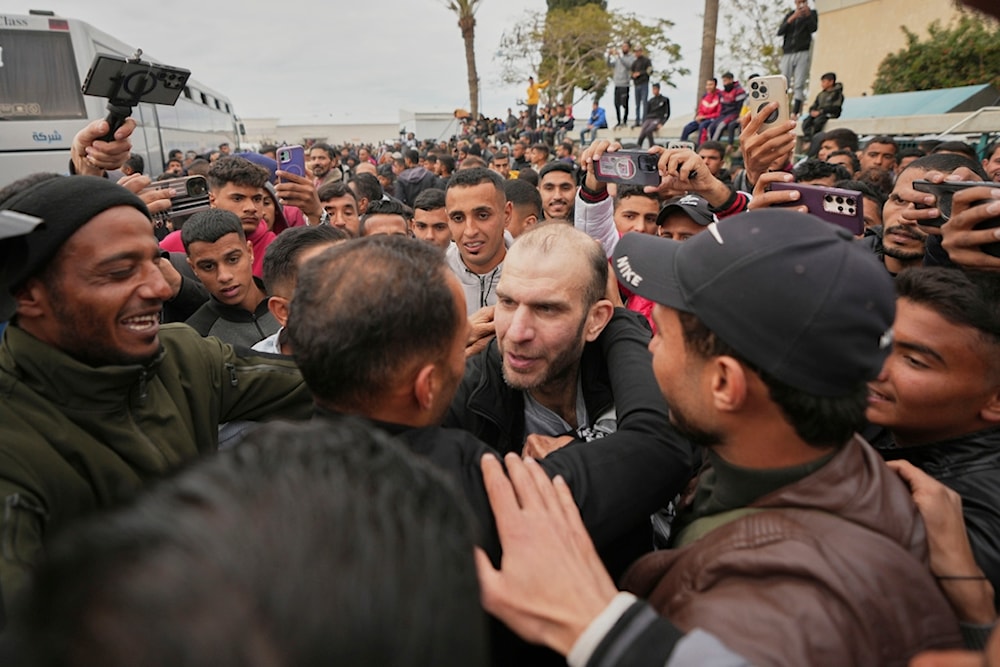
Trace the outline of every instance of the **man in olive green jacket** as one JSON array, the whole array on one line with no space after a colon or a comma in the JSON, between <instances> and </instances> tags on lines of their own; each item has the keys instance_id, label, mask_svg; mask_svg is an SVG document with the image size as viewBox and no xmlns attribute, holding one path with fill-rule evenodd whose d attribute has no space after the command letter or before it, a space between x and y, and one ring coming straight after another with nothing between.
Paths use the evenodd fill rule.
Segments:
<instances>
[{"instance_id":1,"label":"man in olive green jacket","mask_svg":"<svg viewBox=\"0 0 1000 667\"><path fill-rule=\"evenodd\" d=\"M0 625L53 530L77 517L128 498L147 483L217 446L219 422L276 416L304 418L311 414L311 399L293 363L227 346L214 338L204 339L186 325L159 325L161 306L174 295L160 267L160 254L144 202L123 187L93 176L35 175L0 190L0 209L35 216L45 222L23 237L0 240L0 293L13 298L14 316L0 343L0 500L5 505L0 524Z\"/></svg>"}]
</instances>

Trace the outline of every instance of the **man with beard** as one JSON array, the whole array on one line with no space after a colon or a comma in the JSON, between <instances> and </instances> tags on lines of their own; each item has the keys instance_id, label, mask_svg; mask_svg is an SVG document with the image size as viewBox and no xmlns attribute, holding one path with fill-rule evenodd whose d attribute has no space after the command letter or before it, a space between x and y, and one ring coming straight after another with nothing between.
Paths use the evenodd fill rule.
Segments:
<instances>
[{"instance_id":1,"label":"man with beard","mask_svg":"<svg viewBox=\"0 0 1000 667\"><path fill-rule=\"evenodd\" d=\"M708 462L675 522L670 548L641 557L620 582L628 593L619 593L573 529L558 525L558 514L573 516L561 485L538 476L537 464L506 457L517 498L494 460L484 458L483 467L504 548L499 572L480 554L478 562L484 606L525 638L551 646L575 665L735 664L691 656L685 640L707 633L730 650L756 665L863 664L904 665L914 654L931 647L957 647L961 642L957 620L928 568L925 526L905 484L855 432L863 422L867 381L877 376L889 349L894 312L892 281L847 231L795 211L766 209L720 221L684 243L629 233L617 245L613 263L620 282L653 302L658 331L649 347L657 385L669 404L671 422L706 449Z\"/></svg>"},{"instance_id":2,"label":"man with beard","mask_svg":"<svg viewBox=\"0 0 1000 667\"><path fill-rule=\"evenodd\" d=\"M308 153L307 168L314 178L314 185L316 189L330 182L340 182L344 180L343 173L339 167L339 155L329 144L319 143L312 146Z\"/></svg>"},{"instance_id":3,"label":"man with beard","mask_svg":"<svg viewBox=\"0 0 1000 667\"><path fill-rule=\"evenodd\" d=\"M547 164L540 169L538 189L541 195L545 220L559 219L573 221L573 208L577 186L576 172L572 164L557 160Z\"/></svg>"},{"instance_id":4,"label":"man with beard","mask_svg":"<svg viewBox=\"0 0 1000 667\"><path fill-rule=\"evenodd\" d=\"M0 343L0 439L4 450L0 466L0 496L6 508L0 525L5 547L0 552L0 625L11 599L20 591L52 532L81 516L124 501L149 483L194 458L217 450L219 422L277 416L304 418L311 413L311 400L295 365L202 337L187 325L160 325L161 306L172 296L146 206L136 195L100 177L37 175L16 182L0 191L0 208L45 220L27 236L0 241L0 288L13 298L16 312Z\"/></svg>"},{"instance_id":5,"label":"man with beard","mask_svg":"<svg viewBox=\"0 0 1000 667\"><path fill-rule=\"evenodd\" d=\"M916 160L899 174L892 192L883 207L883 225L866 231L866 235L862 241L883 259L886 268L893 277L907 267L923 265L928 235L919 228L917 219L912 215L915 211L933 204L933 197L913 189L912 184L932 170L948 174L965 167L967 175L962 179L987 180L985 174L978 164L960 155L943 153L929 155Z\"/></svg>"},{"instance_id":6,"label":"man with beard","mask_svg":"<svg viewBox=\"0 0 1000 667\"><path fill-rule=\"evenodd\" d=\"M601 285L606 276L607 260L602 250L587 235L562 222L539 225L522 234L508 252L497 289L497 303L494 314L496 337L484 350L469 359L464 377L445 420L445 425L464 428L501 452L521 452L541 456L574 440L594 440L602 437L629 438L628 433L618 430L619 419L636 408L636 400L645 400L657 390L642 381L641 365L648 362L640 342L634 354L613 370L635 378L634 395L613 394L609 382L610 370L602 352L602 335L615 309ZM634 334L637 341L648 340L648 332L638 326Z\"/></svg>"},{"instance_id":7,"label":"man with beard","mask_svg":"<svg viewBox=\"0 0 1000 667\"><path fill-rule=\"evenodd\" d=\"M469 334L463 289L438 250L422 242L402 237L375 236L344 243L314 258L300 270L287 330L292 350L314 395L318 418L338 418L345 414L362 416L407 444L410 450L446 472L464 496L477 524L477 543L499 564L499 546L479 467L480 458L491 449L467 431L439 426L450 405L465 404L452 399L465 371L465 343ZM536 318L541 336L576 334L577 322L561 327L567 320L587 317L588 332L600 325L606 333L594 351L607 358L613 370L608 380L617 397L631 396L620 416L620 434L601 441L564 448L547 457L543 465L550 475L564 477L579 501L585 524L609 566L617 571L651 546L649 513L669 501L687 482L694 459L690 446L668 424L665 404L657 393L645 346L648 336L639 319L603 298L607 285L607 263L599 252L591 253L587 268L580 262L566 266L578 278L546 298L551 308ZM495 664L565 664L497 654L513 649L508 642L494 645ZM584 312L581 291L596 299L590 313ZM553 225L557 230L575 233L567 225ZM521 314L512 329L526 323ZM585 275L595 279L581 285ZM584 237L583 243L597 248Z\"/></svg>"}]
</instances>

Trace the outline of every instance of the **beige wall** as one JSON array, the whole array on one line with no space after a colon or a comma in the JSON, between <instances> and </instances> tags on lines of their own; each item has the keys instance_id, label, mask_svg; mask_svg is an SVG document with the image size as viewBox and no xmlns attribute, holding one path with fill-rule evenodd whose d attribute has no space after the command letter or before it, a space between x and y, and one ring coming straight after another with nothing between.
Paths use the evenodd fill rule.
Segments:
<instances>
[{"instance_id":1,"label":"beige wall","mask_svg":"<svg viewBox=\"0 0 1000 667\"><path fill-rule=\"evenodd\" d=\"M906 46L906 38L899 26L905 25L908 29L921 35L926 35L926 26L936 19L945 25L958 13L952 0L815 0L815 7L819 13L819 27L815 35L808 99L810 104L819 90L819 79L824 72L833 71L844 87L845 97L853 97L871 93L877 67L885 56Z\"/></svg>"}]
</instances>

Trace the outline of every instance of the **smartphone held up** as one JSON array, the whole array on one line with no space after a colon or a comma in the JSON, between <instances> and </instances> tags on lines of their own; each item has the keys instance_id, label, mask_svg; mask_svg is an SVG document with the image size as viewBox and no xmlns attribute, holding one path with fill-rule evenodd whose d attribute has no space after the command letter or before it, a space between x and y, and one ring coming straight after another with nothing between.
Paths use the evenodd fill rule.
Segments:
<instances>
[{"instance_id":1,"label":"smartphone held up","mask_svg":"<svg viewBox=\"0 0 1000 667\"><path fill-rule=\"evenodd\" d=\"M658 157L645 151L631 150L619 150L619 151L603 153L594 165L594 173L598 181L643 186L657 186L660 182L660 176L658 170Z\"/></svg>"}]
</instances>

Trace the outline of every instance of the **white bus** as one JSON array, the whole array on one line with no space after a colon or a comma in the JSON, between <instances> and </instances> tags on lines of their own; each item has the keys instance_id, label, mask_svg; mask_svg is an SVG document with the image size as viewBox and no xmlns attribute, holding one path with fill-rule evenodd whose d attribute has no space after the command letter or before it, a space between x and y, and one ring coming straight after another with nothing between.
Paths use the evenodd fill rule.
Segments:
<instances>
[{"instance_id":1,"label":"white bus","mask_svg":"<svg viewBox=\"0 0 1000 667\"><path fill-rule=\"evenodd\" d=\"M107 116L106 99L81 95L81 85L96 54L103 53L128 57L136 49L81 21L57 17L48 12L32 12L28 15L0 14L0 187L28 174L41 171L67 173L70 144L75 133L90 121ZM140 104L132 111L139 128L132 134L133 152L144 156L146 174L155 177L162 172L168 152L174 148L206 153L227 141L235 151L239 148L239 123L228 98L190 78L176 106ZM159 62L143 53L143 60ZM183 63L164 63L179 66Z\"/></svg>"}]
</instances>

